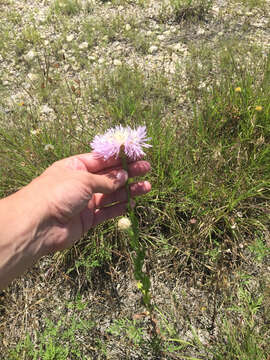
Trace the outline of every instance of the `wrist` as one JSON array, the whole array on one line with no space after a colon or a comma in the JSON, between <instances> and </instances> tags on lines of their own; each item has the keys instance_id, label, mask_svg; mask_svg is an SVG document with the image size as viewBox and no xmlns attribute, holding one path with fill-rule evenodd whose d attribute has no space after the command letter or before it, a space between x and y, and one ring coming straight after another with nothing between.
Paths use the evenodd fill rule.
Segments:
<instances>
[{"instance_id":1,"label":"wrist","mask_svg":"<svg viewBox=\"0 0 270 360\"><path fill-rule=\"evenodd\" d=\"M41 234L47 231L43 225L46 212L42 207L38 198L33 192L31 195L31 191L26 187L16 193L4 199L0 200L0 224L1 228L0 241L0 288L2 288L15 278L21 274L45 253L43 240Z\"/></svg>"}]
</instances>

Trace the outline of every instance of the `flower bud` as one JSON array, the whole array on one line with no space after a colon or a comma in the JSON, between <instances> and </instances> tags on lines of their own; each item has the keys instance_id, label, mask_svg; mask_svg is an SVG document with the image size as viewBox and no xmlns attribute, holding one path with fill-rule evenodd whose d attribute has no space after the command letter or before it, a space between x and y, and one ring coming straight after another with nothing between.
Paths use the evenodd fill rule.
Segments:
<instances>
[{"instance_id":1,"label":"flower bud","mask_svg":"<svg viewBox=\"0 0 270 360\"><path fill-rule=\"evenodd\" d=\"M125 217L121 217L123 218L119 219L118 224L118 228L120 231L124 231L128 230L131 226L131 222L129 218Z\"/></svg>"}]
</instances>

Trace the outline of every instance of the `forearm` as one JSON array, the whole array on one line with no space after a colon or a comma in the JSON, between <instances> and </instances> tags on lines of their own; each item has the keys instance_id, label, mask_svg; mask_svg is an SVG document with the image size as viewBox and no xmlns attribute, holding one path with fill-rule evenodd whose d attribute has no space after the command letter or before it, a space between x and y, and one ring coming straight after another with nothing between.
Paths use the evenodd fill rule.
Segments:
<instances>
[{"instance_id":1,"label":"forearm","mask_svg":"<svg viewBox=\"0 0 270 360\"><path fill-rule=\"evenodd\" d=\"M4 199L0 200L0 285L0 290L5 287L15 278L19 276L36 261L42 256L44 252L42 239L41 235L44 230L41 221L40 210L37 206L39 199L31 199L31 192L27 187Z\"/></svg>"}]
</instances>

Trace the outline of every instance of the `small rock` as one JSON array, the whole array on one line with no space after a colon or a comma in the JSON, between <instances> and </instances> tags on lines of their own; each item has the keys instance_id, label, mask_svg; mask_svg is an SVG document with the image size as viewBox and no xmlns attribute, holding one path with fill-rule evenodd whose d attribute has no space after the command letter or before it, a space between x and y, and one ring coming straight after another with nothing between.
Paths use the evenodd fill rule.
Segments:
<instances>
[{"instance_id":1,"label":"small rock","mask_svg":"<svg viewBox=\"0 0 270 360\"><path fill-rule=\"evenodd\" d=\"M31 81L36 81L38 79L38 75L36 74L30 73L29 72L28 77Z\"/></svg>"},{"instance_id":2,"label":"small rock","mask_svg":"<svg viewBox=\"0 0 270 360\"><path fill-rule=\"evenodd\" d=\"M205 30L201 28L199 28L197 32L198 35L203 35L205 32Z\"/></svg>"},{"instance_id":3,"label":"small rock","mask_svg":"<svg viewBox=\"0 0 270 360\"><path fill-rule=\"evenodd\" d=\"M158 47L156 45L152 45L149 49L149 53L151 53L152 54L157 52L158 51Z\"/></svg>"},{"instance_id":4,"label":"small rock","mask_svg":"<svg viewBox=\"0 0 270 360\"><path fill-rule=\"evenodd\" d=\"M122 62L118 59L114 59L113 64L116 66L121 66L122 64Z\"/></svg>"},{"instance_id":5,"label":"small rock","mask_svg":"<svg viewBox=\"0 0 270 360\"><path fill-rule=\"evenodd\" d=\"M74 37L74 35L72 34L69 35L68 34L66 38L67 42L69 42L73 41Z\"/></svg>"},{"instance_id":6,"label":"small rock","mask_svg":"<svg viewBox=\"0 0 270 360\"><path fill-rule=\"evenodd\" d=\"M34 50L30 50L24 57L24 59L28 62L32 61L36 56L36 52Z\"/></svg>"},{"instance_id":7,"label":"small rock","mask_svg":"<svg viewBox=\"0 0 270 360\"><path fill-rule=\"evenodd\" d=\"M46 19L46 14L44 10L42 9L37 15L36 13L36 18L37 22L39 22L41 24L45 23Z\"/></svg>"},{"instance_id":8,"label":"small rock","mask_svg":"<svg viewBox=\"0 0 270 360\"><path fill-rule=\"evenodd\" d=\"M165 36L163 35L159 35L158 34L157 39L161 41L165 40Z\"/></svg>"},{"instance_id":9,"label":"small rock","mask_svg":"<svg viewBox=\"0 0 270 360\"><path fill-rule=\"evenodd\" d=\"M185 45L180 43L175 44L172 48L173 50L177 52L181 52L185 54L187 53L187 49Z\"/></svg>"},{"instance_id":10,"label":"small rock","mask_svg":"<svg viewBox=\"0 0 270 360\"><path fill-rule=\"evenodd\" d=\"M176 53L172 53L171 58L173 62L177 62L179 59L177 54Z\"/></svg>"},{"instance_id":11,"label":"small rock","mask_svg":"<svg viewBox=\"0 0 270 360\"><path fill-rule=\"evenodd\" d=\"M131 30L131 25L130 24L126 24L125 28L127 31Z\"/></svg>"},{"instance_id":12,"label":"small rock","mask_svg":"<svg viewBox=\"0 0 270 360\"><path fill-rule=\"evenodd\" d=\"M46 114L50 114L48 113L53 112L53 109L48 106L48 104L45 104L41 106L40 111L41 113Z\"/></svg>"},{"instance_id":13,"label":"small rock","mask_svg":"<svg viewBox=\"0 0 270 360\"><path fill-rule=\"evenodd\" d=\"M87 49L88 47L88 42L84 42L82 43L78 46L80 50L81 49Z\"/></svg>"}]
</instances>

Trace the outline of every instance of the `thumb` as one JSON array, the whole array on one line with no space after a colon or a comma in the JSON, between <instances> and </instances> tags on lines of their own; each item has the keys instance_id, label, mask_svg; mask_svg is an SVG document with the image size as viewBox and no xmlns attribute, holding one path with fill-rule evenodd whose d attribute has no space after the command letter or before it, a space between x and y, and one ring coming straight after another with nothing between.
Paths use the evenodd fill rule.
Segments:
<instances>
[{"instance_id":1,"label":"thumb","mask_svg":"<svg viewBox=\"0 0 270 360\"><path fill-rule=\"evenodd\" d=\"M114 170L102 175L96 174L89 174L89 178L90 184L89 184L94 194L95 193L100 193L107 194L111 193L124 186L126 182L128 179L128 172L122 169L117 169L119 170Z\"/></svg>"}]
</instances>

